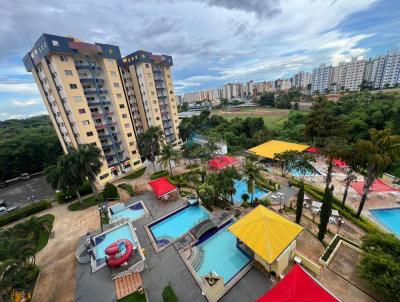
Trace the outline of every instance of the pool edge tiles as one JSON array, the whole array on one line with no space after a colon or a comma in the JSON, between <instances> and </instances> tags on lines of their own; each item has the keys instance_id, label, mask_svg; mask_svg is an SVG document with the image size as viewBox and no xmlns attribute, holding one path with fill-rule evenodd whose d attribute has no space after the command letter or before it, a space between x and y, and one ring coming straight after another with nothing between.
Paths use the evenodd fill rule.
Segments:
<instances>
[{"instance_id":1,"label":"pool edge tiles","mask_svg":"<svg viewBox=\"0 0 400 302\"><path fill-rule=\"evenodd\" d=\"M389 224L391 223L384 219L377 213L394 211L399 212L399 217L400 215L400 207L396 206L398 207L384 208L372 208L368 210L371 216L375 223L376 223L382 228L397 237L400 238L400 226L399 229L398 229L391 225Z\"/></svg>"},{"instance_id":2,"label":"pool edge tiles","mask_svg":"<svg viewBox=\"0 0 400 302\"><path fill-rule=\"evenodd\" d=\"M110 207L108 207L108 215L111 223L116 223L116 222L124 220L133 221L137 220L144 216L148 215L149 212L145 204L142 200L140 200L126 207L124 202L119 203ZM141 205L140 209L143 209L143 212L139 215L135 217L128 217L130 216L123 217L119 217L118 214L119 213L123 212L128 210L139 211L139 209L136 209L139 204ZM125 208L124 209L113 214L111 214L112 207L114 207L117 205L121 205Z\"/></svg>"},{"instance_id":3,"label":"pool edge tiles","mask_svg":"<svg viewBox=\"0 0 400 302\"><path fill-rule=\"evenodd\" d=\"M209 216L205 219L212 217L212 214L204 207L200 204L196 205L187 205L187 204L171 212L164 215L156 220L151 222L144 227L147 234L156 253L158 253L165 249L180 239L188 234L190 230L190 228L186 231L182 233L177 237L165 238L165 244L159 245L160 241L154 233L152 229L154 226L184 211L189 208L198 207Z\"/></svg>"}]
</instances>

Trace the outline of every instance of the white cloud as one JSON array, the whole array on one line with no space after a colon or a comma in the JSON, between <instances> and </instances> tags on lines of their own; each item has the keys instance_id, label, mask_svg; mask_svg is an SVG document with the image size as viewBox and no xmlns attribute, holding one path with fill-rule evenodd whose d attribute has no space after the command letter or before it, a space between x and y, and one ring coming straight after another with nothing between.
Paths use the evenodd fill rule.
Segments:
<instances>
[{"instance_id":1,"label":"white cloud","mask_svg":"<svg viewBox=\"0 0 400 302\"><path fill-rule=\"evenodd\" d=\"M0 93L19 93L29 95L37 95L39 92L37 87L35 83L34 82L30 83L26 83L10 82L9 83L5 82L6 83L0 83Z\"/></svg>"},{"instance_id":2,"label":"white cloud","mask_svg":"<svg viewBox=\"0 0 400 302\"><path fill-rule=\"evenodd\" d=\"M12 101L12 104L18 107L29 107L40 103L42 101L38 99L28 99L26 100L16 100Z\"/></svg>"}]
</instances>

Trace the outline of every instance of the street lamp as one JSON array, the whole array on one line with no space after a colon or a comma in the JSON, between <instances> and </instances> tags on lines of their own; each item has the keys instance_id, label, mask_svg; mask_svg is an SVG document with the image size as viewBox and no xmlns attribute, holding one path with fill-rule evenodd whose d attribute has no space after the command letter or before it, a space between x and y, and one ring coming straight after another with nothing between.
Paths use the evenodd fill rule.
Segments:
<instances>
[{"instance_id":1,"label":"street lamp","mask_svg":"<svg viewBox=\"0 0 400 302\"><path fill-rule=\"evenodd\" d=\"M101 231L103 232L102 214L103 214L105 209L106 209L107 206L103 203L98 206L100 221Z\"/></svg>"},{"instance_id":2,"label":"street lamp","mask_svg":"<svg viewBox=\"0 0 400 302\"><path fill-rule=\"evenodd\" d=\"M340 218L338 220L338 225L337 234L339 234L339 231L342 224L344 224L344 220Z\"/></svg>"}]
</instances>

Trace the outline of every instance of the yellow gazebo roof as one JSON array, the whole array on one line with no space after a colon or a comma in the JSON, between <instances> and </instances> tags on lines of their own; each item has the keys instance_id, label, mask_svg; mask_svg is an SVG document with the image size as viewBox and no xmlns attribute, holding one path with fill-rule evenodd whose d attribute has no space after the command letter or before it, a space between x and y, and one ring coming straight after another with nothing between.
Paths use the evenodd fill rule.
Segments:
<instances>
[{"instance_id":1,"label":"yellow gazebo roof","mask_svg":"<svg viewBox=\"0 0 400 302\"><path fill-rule=\"evenodd\" d=\"M274 159L275 155L276 154L281 153L287 151L297 151L301 152L309 148L309 146L308 145L292 143L283 141L276 140L272 140L252 148L248 150L248 151L260 156L272 159Z\"/></svg>"},{"instance_id":2,"label":"yellow gazebo roof","mask_svg":"<svg viewBox=\"0 0 400 302\"><path fill-rule=\"evenodd\" d=\"M260 205L246 215L227 229L252 250L256 254L270 264L285 250L298 235L302 232L303 228L297 224L285 218L261 205Z\"/></svg>"}]
</instances>

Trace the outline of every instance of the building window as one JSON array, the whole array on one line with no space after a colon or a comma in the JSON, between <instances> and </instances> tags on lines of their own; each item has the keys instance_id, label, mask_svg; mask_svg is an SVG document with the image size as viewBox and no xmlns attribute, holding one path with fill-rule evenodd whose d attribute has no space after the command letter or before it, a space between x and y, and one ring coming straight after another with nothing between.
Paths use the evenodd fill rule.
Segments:
<instances>
[{"instance_id":1,"label":"building window","mask_svg":"<svg viewBox=\"0 0 400 302\"><path fill-rule=\"evenodd\" d=\"M78 110L79 114L84 114L86 112L85 109L80 109Z\"/></svg>"},{"instance_id":2,"label":"building window","mask_svg":"<svg viewBox=\"0 0 400 302\"><path fill-rule=\"evenodd\" d=\"M120 87L119 86L119 83L115 83L112 85L116 88Z\"/></svg>"},{"instance_id":3,"label":"building window","mask_svg":"<svg viewBox=\"0 0 400 302\"><path fill-rule=\"evenodd\" d=\"M173 91L170 91L170 94L173 94Z\"/></svg>"},{"instance_id":4,"label":"building window","mask_svg":"<svg viewBox=\"0 0 400 302\"><path fill-rule=\"evenodd\" d=\"M52 40L52 45L56 47L59 47L59 42L56 40Z\"/></svg>"},{"instance_id":5,"label":"building window","mask_svg":"<svg viewBox=\"0 0 400 302\"><path fill-rule=\"evenodd\" d=\"M82 121L82 124L85 126L91 125L90 124L89 120L84 120L86 121Z\"/></svg>"},{"instance_id":6,"label":"building window","mask_svg":"<svg viewBox=\"0 0 400 302\"><path fill-rule=\"evenodd\" d=\"M113 54L113 49L110 49L108 50L109 54Z\"/></svg>"},{"instance_id":7,"label":"building window","mask_svg":"<svg viewBox=\"0 0 400 302\"><path fill-rule=\"evenodd\" d=\"M126 127L124 128L130 128L130 124L128 123L127 122L124 126Z\"/></svg>"},{"instance_id":8,"label":"building window","mask_svg":"<svg viewBox=\"0 0 400 302\"><path fill-rule=\"evenodd\" d=\"M97 147L97 143L96 142L93 142L89 144L93 146L93 147Z\"/></svg>"},{"instance_id":9,"label":"building window","mask_svg":"<svg viewBox=\"0 0 400 302\"><path fill-rule=\"evenodd\" d=\"M64 71L66 76L73 76L73 74L72 70L66 70Z\"/></svg>"},{"instance_id":10,"label":"building window","mask_svg":"<svg viewBox=\"0 0 400 302\"><path fill-rule=\"evenodd\" d=\"M75 84L70 84L69 87L70 85L70 89L77 89L77 85Z\"/></svg>"},{"instance_id":11,"label":"building window","mask_svg":"<svg viewBox=\"0 0 400 302\"><path fill-rule=\"evenodd\" d=\"M141 163L141 161L139 160L135 162L134 161L134 165L137 165Z\"/></svg>"},{"instance_id":12,"label":"building window","mask_svg":"<svg viewBox=\"0 0 400 302\"><path fill-rule=\"evenodd\" d=\"M119 107L119 108L123 109L121 108L124 108L124 104L120 104Z\"/></svg>"},{"instance_id":13,"label":"building window","mask_svg":"<svg viewBox=\"0 0 400 302\"><path fill-rule=\"evenodd\" d=\"M127 118L127 114L122 114L122 118Z\"/></svg>"},{"instance_id":14,"label":"building window","mask_svg":"<svg viewBox=\"0 0 400 302\"><path fill-rule=\"evenodd\" d=\"M86 134L88 137L93 136L93 132L91 131L87 132L86 133Z\"/></svg>"},{"instance_id":15,"label":"building window","mask_svg":"<svg viewBox=\"0 0 400 302\"><path fill-rule=\"evenodd\" d=\"M75 102L81 102L82 100L81 96L74 96L73 98Z\"/></svg>"},{"instance_id":16,"label":"building window","mask_svg":"<svg viewBox=\"0 0 400 302\"><path fill-rule=\"evenodd\" d=\"M160 120L160 117L156 117L156 120Z\"/></svg>"},{"instance_id":17,"label":"building window","mask_svg":"<svg viewBox=\"0 0 400 302\"><path fill-rule=\"evenodd\" d=\"M100 179L101 180L107 178L109 175L109 173L105 173L107 174L104 174L99 177Z\"/></svg>"},{"instance_id":18,"label":"building window","mask_svg":"<svg viewBox=\"0 0 400 302\"><path fill-rule=\"evenodd\" d=\"M67 56L62 56L61 54L60 59L62 62L67 62L68 60Z\"/></svg>"},{"instance_id":19,"label":"building window","mask_svg":"<svg viewBox=\"0 0 400 302\"><path fill-rule=\"evenodd\" d=\"M146 63L145 66L147 68L149 68L149 64Z\"/></svg>"},{"instance_id":20,"label":"building window","mask_svg":"<svg viewBox=\"0 0 400 302\"><path fill-rule=\"evenodd\" d=\"M132 133L128 133L127 136L128 137L132 137Z\"/></svg>"},{"instance_id":21,"label":"building window","mask_svg":"<svg viewBox=\"0 0 400 302\"><path fill-rule=\"evenodd\" d=\"M151 95L155 95L155 91L151 91Z\"/></svg>"},{"instance_id":22,"label":"building window","mask_svg":"<svg viewBox=\"0 0 400 302\"><path fill-rule=\"evenodd\" d=\"M134 155L137 153L136 150L133 150L132 153Z\"/></svg>"},{"instance_id":23,"label":"building window","mask_svg":"<svg viewBox=\"0 0 400 302\"><path fill-rule=\"evenodd\" d=\"M135 145L134 142L130 142L129 144L130 146L134 146Z\"/></svg>"},{"instance_id":24,"label":"building window","mask_svg":"<svg viewBox=\"0 0 400 302\"><path fill-rule=\"evenodd\" d=\"M111 76L116 77L116 72L115 71L111 71Z\"/></svg>"},{"instance_id":25,"label":"building window","mask_svg":"<svg viewBox=\"0 0 400 302\"><path fill-rule=\"evenodd\" d=\"M118 93L116 95L117 98L122 98L122 94Z\"/></svg>"}]
</instances>

